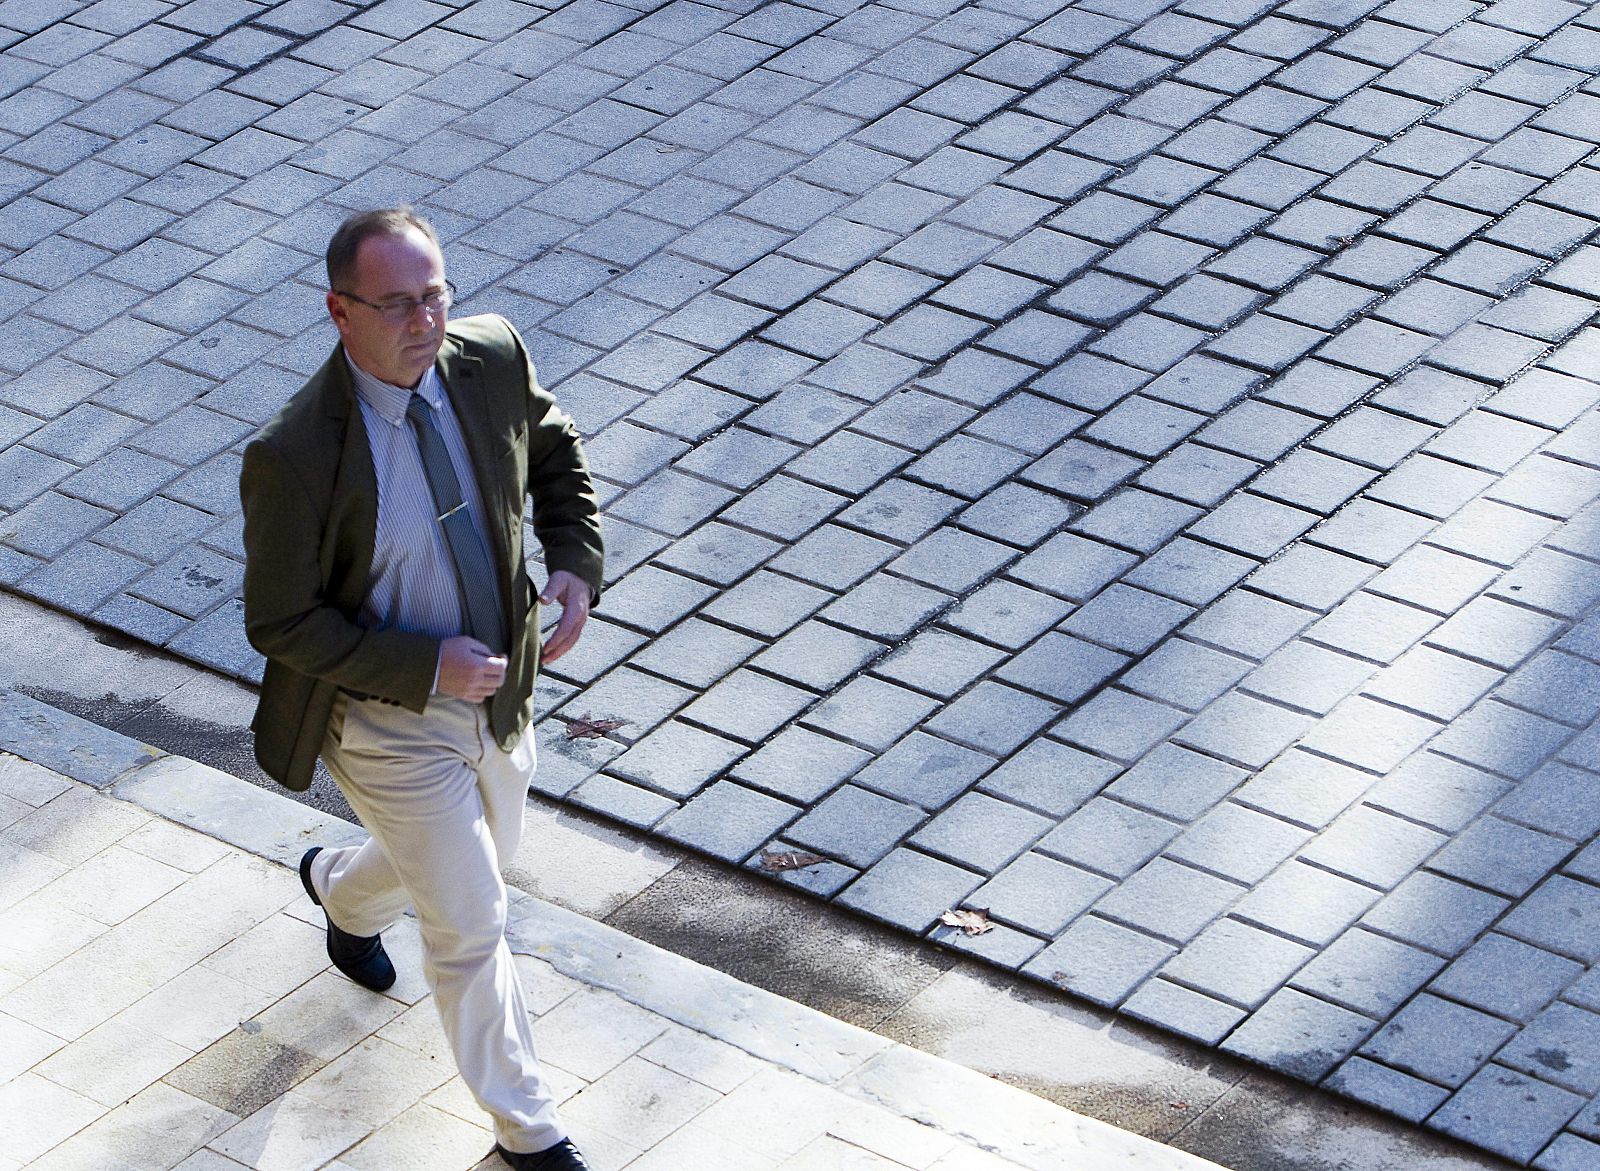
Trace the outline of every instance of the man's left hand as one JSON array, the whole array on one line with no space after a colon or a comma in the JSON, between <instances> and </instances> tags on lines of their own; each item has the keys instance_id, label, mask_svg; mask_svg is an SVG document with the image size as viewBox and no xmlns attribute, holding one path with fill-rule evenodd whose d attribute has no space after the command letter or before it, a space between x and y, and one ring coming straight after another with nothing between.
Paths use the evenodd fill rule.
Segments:
<instances>
[{"instance_id":1,"label":"man's left hand","mask_svg":"<svg viewBox=\"0 0 1600 1171\"><path fill-rule=\"evenodd\" d=\"M590 586L571 571L557 570L551 574L540 597L541 605L559 604L562 608L562 614L551 636L543 645L542 660L547 663L554 662L570 650L577 642L588 617L592 596Z\"/></svg>"}]
</instances>

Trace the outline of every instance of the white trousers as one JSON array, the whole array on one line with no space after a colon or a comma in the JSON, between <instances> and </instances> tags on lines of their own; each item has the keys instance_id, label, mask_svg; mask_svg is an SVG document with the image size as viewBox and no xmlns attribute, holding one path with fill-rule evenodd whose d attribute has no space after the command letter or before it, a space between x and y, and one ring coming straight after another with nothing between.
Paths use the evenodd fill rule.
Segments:
<instances>
[{"instance_id":1,"label":"white trousers","mask_svg":"<svg viewBox=\"0 0 1600 1171\"><path fill-rule=\"evenodd\" d=\"M435 695L422 716L394 705L339 697L324 745L323 759L371 838L359 846L322 850L313 861L311 879L330 918L342 930L358 935L379 934L411 906L415 909L424 951L424 972L464 1083L493 1120L497 1142L513 1151L540 1151L567 1137L536 1056L523 992L505 936L508 901L500 864L515 855L522 833L526 796L535 765L532 732L509 754L495 744L483 706Z\"/></svg>"}]
</instances>

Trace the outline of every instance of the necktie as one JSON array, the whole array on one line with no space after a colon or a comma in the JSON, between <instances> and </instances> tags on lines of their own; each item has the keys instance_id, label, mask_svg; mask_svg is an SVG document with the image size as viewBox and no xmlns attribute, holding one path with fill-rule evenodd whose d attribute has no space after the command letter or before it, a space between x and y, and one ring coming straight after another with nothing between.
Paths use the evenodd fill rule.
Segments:
<instances>
[{"instance_id":1,"label":"necktie","mask_svg":"<svg viewBox=\"0 0 1600 1171\"><path fill-rule=\"evenodd\" d=\"M428 403L419 395L413 393L405 410L417 437L419 451L460 588L467 633L487 644L497 654L507 647L496 590L492 559L464 503L460 484Z\"/></svg>"}]
</instances>

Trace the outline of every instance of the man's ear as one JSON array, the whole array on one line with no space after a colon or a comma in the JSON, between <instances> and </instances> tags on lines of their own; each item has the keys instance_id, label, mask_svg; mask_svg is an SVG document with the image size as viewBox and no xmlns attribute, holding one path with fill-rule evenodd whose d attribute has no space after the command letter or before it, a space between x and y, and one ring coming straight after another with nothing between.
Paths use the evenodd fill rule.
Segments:
<instances>
[{"instance_id":1,"label":"man's ear","mask_svg":"<svg viewBox=\"0 0 1600 1171\"><path fill-rule=\"evenodd\" d=\"M343 337L348 321L348 309L341 298L331 291L325 295L325 304L330 317Z\"/></svg>"}]
</instances>

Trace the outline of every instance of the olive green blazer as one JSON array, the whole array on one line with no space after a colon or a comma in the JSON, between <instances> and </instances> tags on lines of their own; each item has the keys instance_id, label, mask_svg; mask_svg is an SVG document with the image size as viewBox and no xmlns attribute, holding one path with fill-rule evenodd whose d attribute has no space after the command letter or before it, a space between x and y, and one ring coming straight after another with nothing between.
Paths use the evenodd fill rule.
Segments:
<instances>
[{"instance_id":1,"label":"olive green blazer","mask_svg":"<svg viewBox=\"0 0 1600 1171\"><path fill-rule=\"evenodd\" d=\"M339 688L390 699L417 713L425 709L435 676L440 640L424 633L363 627L358 617L371 577L377 514L377 483L366 434L342 345L246 447L240 479L246 560L243 594L247 637L267 662L253 726L257 759L268 774L291 790L307 789ZM509 322L493 314L450 321L437 368L463 431L483 501L511 638L506 682L489 702L490 725L501 746L509 747L527 725L539 656L538 597L524 565L523 524L525 501L533 500L533 526L550 572L565 569L585 580L599 597L603 558L597 502L576 428L537 379L521 339Z\"/></svg>"}]
</instances>

